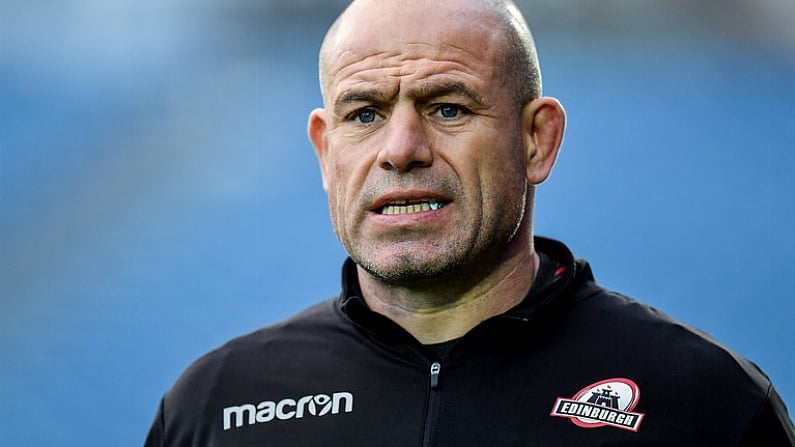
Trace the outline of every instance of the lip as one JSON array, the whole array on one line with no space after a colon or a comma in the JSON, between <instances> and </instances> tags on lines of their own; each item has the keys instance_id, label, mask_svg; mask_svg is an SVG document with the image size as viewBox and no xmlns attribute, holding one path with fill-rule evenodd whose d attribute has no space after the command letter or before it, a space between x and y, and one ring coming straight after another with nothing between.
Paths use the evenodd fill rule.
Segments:
<instances>
[{"instance_id":1,"label":"lip","mask_svg":"<svg viewBox=\"0 0 795 447\"><path fill-rule=\"evenodd\" d=\"M432 201L441 202L448 206L452 200L448 197L437 193L426 191L413 190L411 191L399 191L393 192L380 196L373 204L370 208L371 212L382 216L381 211L385 206L392 204L408 204ZM444 207L438 209L440 210L444 208Z\"/></svg>"}]
</instances>

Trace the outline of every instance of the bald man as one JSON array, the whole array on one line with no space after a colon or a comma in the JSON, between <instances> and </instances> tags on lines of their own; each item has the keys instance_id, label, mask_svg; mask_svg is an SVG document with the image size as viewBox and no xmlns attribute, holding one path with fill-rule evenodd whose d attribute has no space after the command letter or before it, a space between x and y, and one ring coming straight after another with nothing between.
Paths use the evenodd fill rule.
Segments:
<instances>
[{"instance_id":1,"label":"bald man","mask_svg":"<svg viewBox=\"0 0 795 447\"><path fill-rule=\"evenodd\" d=\"M563 139L565 112L557 100L542 96L540 72L530 32L516 6L505 0L359 0L352 3L330 29L321 47L319 72L324 107L311 112L307 131L317 154L334 230L348 254L340 296L319 304L282 323L234 340L193 363L164 397L146 446L570 446L574 445L787 446L795 444L792 422L768 378L754 365L704 335L644 305L596 285L587 262L576 259L563 243L532 235L534 188L549 176Z\"/></svg>"}]
</instances>

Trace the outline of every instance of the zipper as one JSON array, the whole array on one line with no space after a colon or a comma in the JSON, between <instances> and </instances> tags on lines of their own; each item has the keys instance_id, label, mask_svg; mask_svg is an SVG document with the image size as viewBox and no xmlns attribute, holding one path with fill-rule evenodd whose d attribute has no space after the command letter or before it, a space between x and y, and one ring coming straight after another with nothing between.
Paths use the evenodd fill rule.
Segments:
<instances>
[{"instance_id":1,"label":"zipper","mask_svg":"<svg viewBox=\"0 0 795 447\"><path fill-rule=\"evenodd\" d=\"M430 366L430 372L429 395L427 405L425 423L422 444L423 447L433 447L436 443L436 436L438 427L441 399L441 394L439 388L439 380L441 368L440 362L434 361Z\"/></svg>"},{"instance_id":2,"label":"zipper","mask_svg":"<svg viewBox=\"0 0 795 447\"><path fill-rule=\"evenodd\" d=\"M441 364L438 362L432 362L430 370L430 389L434 389L438 388L439 379L439 375L441 368Z\"/></svg>"}]
</instances>

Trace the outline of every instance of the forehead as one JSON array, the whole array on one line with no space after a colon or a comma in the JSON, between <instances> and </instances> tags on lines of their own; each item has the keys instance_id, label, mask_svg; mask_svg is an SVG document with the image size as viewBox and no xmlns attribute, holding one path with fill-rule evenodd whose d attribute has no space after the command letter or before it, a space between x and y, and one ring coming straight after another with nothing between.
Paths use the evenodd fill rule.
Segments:
<instances>
[{"instance_id":1,"label":"forehead","mask_svg":"<svg viewBox=\"0 0 795 447\"><path fill-rule=\"evenodd\" d=\"M395 79L428 79L433 77L450 75L483 80L491 79L494 75L503 42L493 13L483 8L478 8L466 2L412 0L406 1L376 0L364 0L355 3L344 15L334 33L324 46L324 62L321 68L329 90L340 91L353 82L388 83Z\"/></svg>"}]
</instances>

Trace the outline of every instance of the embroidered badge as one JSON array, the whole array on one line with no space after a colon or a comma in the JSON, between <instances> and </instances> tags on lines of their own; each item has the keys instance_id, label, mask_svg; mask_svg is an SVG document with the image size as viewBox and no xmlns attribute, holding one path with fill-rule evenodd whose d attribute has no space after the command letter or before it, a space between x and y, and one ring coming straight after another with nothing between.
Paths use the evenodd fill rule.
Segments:
<instances>
[{"instance_id":1,"label":"embroidered badge","mask_svg":"<svg viewBox=\"0 0 795 447\"><path fill-rule=\"evenodd\" d=\"M597 428L605 426L610 426L630 431L637 432L645 415L632 411L639 401L640 393L638 386L631 380L624 378L611 378L586 386L571 398L557 398L550 415L553 416L569 418L575 425L586 428Z\"/></svg>"}]
</instances>

